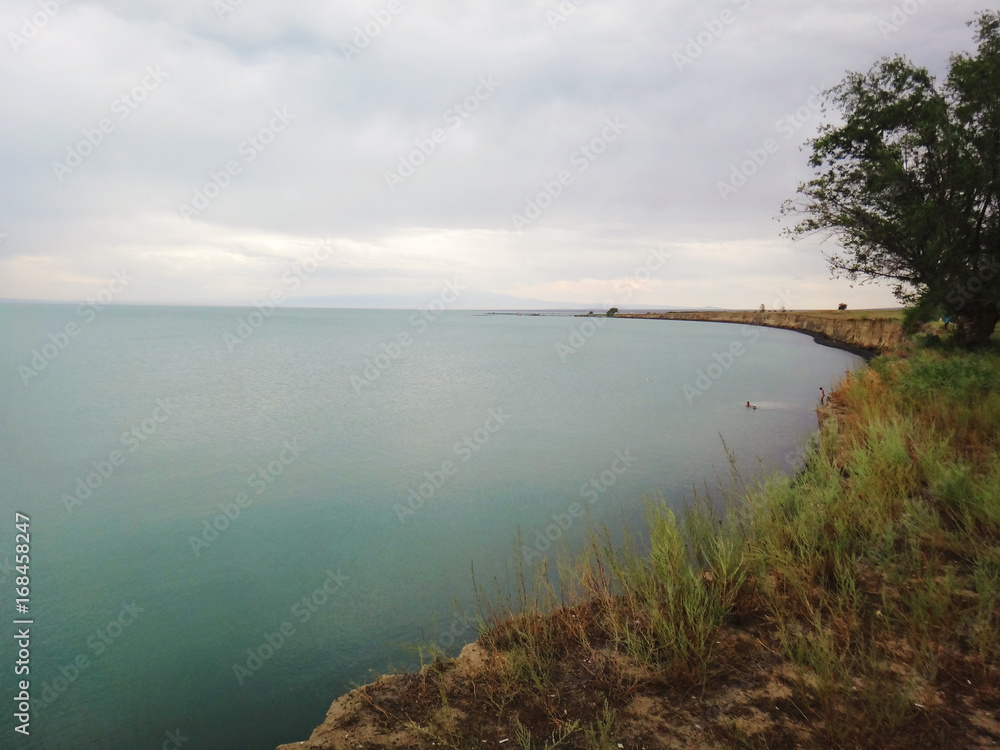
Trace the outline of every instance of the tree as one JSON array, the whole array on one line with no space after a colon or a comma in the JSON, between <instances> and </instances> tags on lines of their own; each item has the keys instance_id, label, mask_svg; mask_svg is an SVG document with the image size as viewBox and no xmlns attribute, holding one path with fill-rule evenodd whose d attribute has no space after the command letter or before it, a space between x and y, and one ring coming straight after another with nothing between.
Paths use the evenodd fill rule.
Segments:
<instances>
[{"instance_id":1,"label":"tree","mask_svg":"<svg viewBox=\"0 0 1000 750\"><path fill-rule=\"evenodd\" d=\"M819 233L838 239L844 252L827 257L832 273L857 282L888 280L896 297L913 308L912 320L927 320L942 310L956 321L956 338L967 347L987 342L1000 318L1000 194L1000 12L982 12L971 25L977 27L977 54L952 56L948 80L940 86L928 71L899 56L883 59L866 74L851 73L825 96L843 115L843 124L822 126L818 137L809 142L815 178L799 186L800 199L786 202L781 213L805 215L785 233L796 238Z\"/></svg>"},{"instance_id":2,"label":"tree","mask_svg":"<svg viewBox=\"0 0 1000 750\"><path fill-rule=\"evenodd\" d=\"M838 306L838 310L841 311L846 311L848 307L849 306L845 303L840 303Z\"/></svg>"},{"instance_id":3,"label":"tree","mask_svg":"<svg viewBox=\"0 0 1000 750\"><path fill-rule=\"evenodd\" d=\"M616 307L612 307L607 311L606 316L609 317L614 317L619 311L620 310Z\"/></svg>"}]
</instances>

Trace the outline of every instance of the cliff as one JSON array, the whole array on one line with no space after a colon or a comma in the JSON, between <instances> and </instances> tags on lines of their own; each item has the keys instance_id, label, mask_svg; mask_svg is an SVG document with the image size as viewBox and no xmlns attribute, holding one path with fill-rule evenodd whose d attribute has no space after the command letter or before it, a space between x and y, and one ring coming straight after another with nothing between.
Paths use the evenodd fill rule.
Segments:
<instances>
[{"instance_id":1,"label":"cliff","mask_svg":"<svg viewBox=\"0 0 1000 750\"><path fill-rule=\"evenodd\" d=\"M429 725L446 726L462 719L460 713L444 704L433 705L444 695L457 696L467 684L473 684L482 673L487 657L479 644L475 642L465 646L458 657L444 662L440 660L425 666L416 674L383 675L373 683L358 688L335 700L328 711L324 722L316 728L308 740L281 745L276 750L354 750L358 748L397 748L409 750L434 747L433 741L413 723L390 714L395 707L405 716L427 714ZM433 685L433 696L429 701L425 689L428 684Z\"/></svg>"},{"instance_id":2,"label":"cliff","mask_svg":"<svg viewBox=\"0 0 1000 750\"><path fill-rule=\"evenodd\" d=\"M832 343L873 353L883 354L898 351L907 340L898 315L876 311L871 313L809 312L712 311L708 312L679 312L649 313L644 315L618 314L623 318L676 320L733 323L763 326L793 330L811 335L822 343Z\"/></svg>"}]
</instances>

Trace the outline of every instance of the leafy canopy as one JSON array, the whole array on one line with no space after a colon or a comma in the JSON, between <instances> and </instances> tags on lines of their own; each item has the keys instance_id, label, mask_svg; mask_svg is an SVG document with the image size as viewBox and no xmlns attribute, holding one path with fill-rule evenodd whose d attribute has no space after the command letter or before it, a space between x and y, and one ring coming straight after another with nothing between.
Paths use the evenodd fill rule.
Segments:
<instances>
[{"instance_id":1,"label":"leafy canopy","mask_svg":"<svg viewBox=\"0 0 1000 750\"><path fill-rule=\"evenodd\" d=\"M851 73L837 86L826 92L827 101L842 114L842 124L824 124L817 138L809 142L814 178L798 187L799 199L786 202L781 213L797 215L800 221L785 232L794 238L819 233L836 239L843 250L827 258L834 276L844 276L854 281L888 281L898 299L916 308L918 320L944 313L956 321L959 340L968 346L988 341L1000 316L1000 231L998 227L1000 144L1000 13L984 12L971 24L977 28L977 54L952 56L948 80L940 85L928 71L899 56L882 59L867 74Z\"/></svg>"}]
</instances>

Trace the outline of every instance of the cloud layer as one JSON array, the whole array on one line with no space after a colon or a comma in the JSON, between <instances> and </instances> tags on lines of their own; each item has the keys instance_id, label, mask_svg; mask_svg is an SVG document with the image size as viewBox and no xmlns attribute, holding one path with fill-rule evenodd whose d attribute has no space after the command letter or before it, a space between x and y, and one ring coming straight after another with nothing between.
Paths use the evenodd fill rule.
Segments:
<instances>
[{"instance_id":1,"label":"cloud layer","mask_svg":"<svg viewBox=\"0 0 1000 750\"><path fill-rule=\"evenodd\" d=\"M435 296L448 278L469 287L468 304L496 294L591 305L628 294L627 306L753 307L785 298L791 307L891 306L888 290L829 280L820 245L779 238L778 207L809 174L801 146L824 118L814 93L896 51L941 74L951 53L973 48L968 22L982 5L966 0L775 2L732 0L654 4L635 0L343 2L328 5L300 0L15 0L0 9L4 74L0 80L0 298L82 300L123 267L134 279L119 301L197 304L248 304L267 295L287 270L327 239L336 249L301 286L302 299L334 302L362 298L376 306ZM654 248L669 258L645 279L635 278Z\"/></svg>"}]
</instances>

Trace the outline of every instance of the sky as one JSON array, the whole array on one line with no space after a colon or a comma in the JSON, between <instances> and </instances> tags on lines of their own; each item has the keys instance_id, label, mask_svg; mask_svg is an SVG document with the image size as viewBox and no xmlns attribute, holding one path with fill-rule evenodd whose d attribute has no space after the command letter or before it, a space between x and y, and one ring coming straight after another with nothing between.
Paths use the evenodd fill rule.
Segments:
<instances>
[{"instance_id":1,"label":"sky","mask_svg":"<svg viewBox=\"0 0 1000 750\"><path fill-rule=\"evenodd\" d=\"M959 0L736 0L651 2L634 0L340 0L3 0L0 17L0 299L59 301L112 298L118 304L251 305L270 298L278 304L416 308L442 296L456 308L512 308L557 305L820 309L846 302L852 308L896 306L889 288L832 279L823 254L837 250L834 241L784 239L779 207L810 174L804 143L837 114L822 111L820 92L887 55L901 53L943 77L952 53L975 50L969 21L989 4Z\"/></svg>"}]
</instances>

